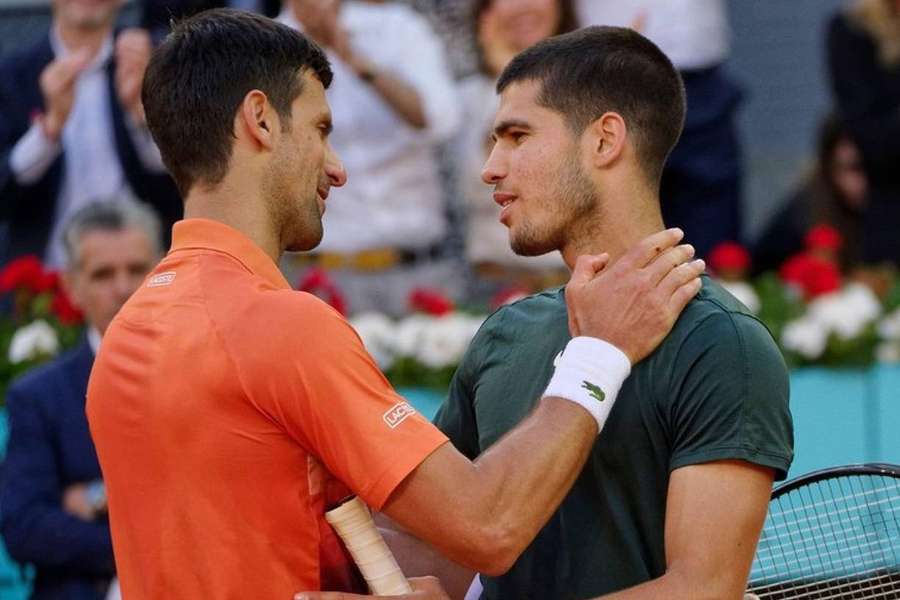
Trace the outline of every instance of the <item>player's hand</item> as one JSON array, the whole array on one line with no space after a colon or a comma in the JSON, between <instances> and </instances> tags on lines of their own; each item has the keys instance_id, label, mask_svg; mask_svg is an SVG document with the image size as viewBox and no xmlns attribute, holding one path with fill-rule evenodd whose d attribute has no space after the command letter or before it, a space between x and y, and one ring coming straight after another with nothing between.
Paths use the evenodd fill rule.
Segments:
<instances>
[{"instance_id":1,"label":"player's hand","mask_svg":"<svg viewBox=\"0 0 900 600\"><path fill-rule=\"evenodd\" d=\"M41 73L39 80L39 84L44 100L45 111L41 121L45 135L53 141L59 140L63 129L71 112L75 97L75 84L79 75L88 65L92 59L91 53L85 48L54 60L45 67Z\"/></svg>"},{"instance_id":2,"label":"player's hand","mask_svg":"<svg viewBox=\"0 0 900 600\"><path fill-rule=\"evenodd\" d=\"M116 62L115 83L118 98L123 108L137 125L141 126L145 125L145 116L141 99L141 89L146 68L149 62L152 51L152 43L148 31L136 28L130 28L121 32L116 39L115 46L115 58Z\"/></svg>"},{"instance_id":3,"label":"player's hand","mask_svg":"<svg viewBox=\"0 0 900 600\"><path fill-rule=\"evenodd\" d=\"M579 257L565 291L569 320L570 333L574 336L582 335L600 338L616 346L635 364L652 352L667 334L686 305L698 292L701 286L699 275L706 269L703 260L692 260L695 250L689 245L675 246L684 237L680 229L669 229L652 235L646 238L611 265L607 265L607 255Z\"/></svg>"},{"instance_id":4,"label":"player's hand","mask_svg":"<svg viewBox=\"0 0 900 600\"><path fill-rule=\"evenodd\" d=\"M444 591L436 577L429 577L411 578L409 582L414 591L409 594L394 596L373 596L377 598L382 598L394 600L449 600L449 596ZM339 592L303 592L295 595L294 600L347 600L367 598L373 598L369 596Z\"/></svg>"}]
</instances>

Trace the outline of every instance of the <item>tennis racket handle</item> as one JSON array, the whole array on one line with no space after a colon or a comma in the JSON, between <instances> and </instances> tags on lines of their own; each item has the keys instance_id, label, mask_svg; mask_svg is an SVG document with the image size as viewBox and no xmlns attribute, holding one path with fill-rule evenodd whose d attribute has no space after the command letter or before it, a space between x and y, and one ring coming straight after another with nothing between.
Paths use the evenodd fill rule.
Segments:
<instances>
[{"instance_id":1,"label":"tennis racket handle","mask_svg":"<svg viewBox=\"0 0 900 600\"><path fill-rule=\"evenodd\" d=\"M326 519L340 536L366 581L372 593L380 595L399 595L413 591L399 567L393 555L375 525L367 506L357 496L324 514Z\"/></svg>"}]
</instances>

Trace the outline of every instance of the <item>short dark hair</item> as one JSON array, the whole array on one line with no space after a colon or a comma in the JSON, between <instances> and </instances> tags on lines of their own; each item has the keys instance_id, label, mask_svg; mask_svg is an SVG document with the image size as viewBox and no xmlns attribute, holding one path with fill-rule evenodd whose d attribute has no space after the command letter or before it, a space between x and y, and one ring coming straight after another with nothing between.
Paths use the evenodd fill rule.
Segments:
<instances>
[{"instance_id":1,"label":"short dark hair","mask_svg":"<svg viewBox=\"0 0 900 600\"><path fill-rule=\"evenodd\" d=\"M292 103L302 91L302 83L298 75L311 70L326 88L330 85L332 73L327 57L317 45L295 30L260 15L232 9L212 9L178 22L152 56L143 80L142 97L148 126L181 193L184 197L197 180L210 184L219 183L225 176L233 147L235 114L247 93L255 88L266 94L285 126L289 126Z\"/></svg>"},{"instance_id":2,"label":"short dark hair","mask_svg":"<svg viewBox=\"0 0 900 600\"><path fill-rule=\"evenodd\" d=\"M538 81L541 87L538 100L541 105L562 114L571 130L579 136L590 123L609 111L620 113L634 136L639 161L651 183L658 187L665 161L680 136L684 123L686 102L683 81L671 62L659 48L646 38L631 29L596 25L542 41L517 55L504 70L497 83L497 94L516 81Z\"/></svg>"},{"instance_id":3,"label":"short dark hair","mask_svg":"<svg viewBox=\"0 0 900 600\"><path fill-rule=\"evenodd\" d=\"M482 14L488 10L496 0L475 0L471 8L470 17L470 29L474 35L479 71L492 77L496 74L490 72L485 57L483 48L477 43L480 36L481 18ZM559 11L559 22L556 29L552 35L558 35L576 30L579 26L574 6L574 0L556 0Z\"/></svg>"}]
</instances>

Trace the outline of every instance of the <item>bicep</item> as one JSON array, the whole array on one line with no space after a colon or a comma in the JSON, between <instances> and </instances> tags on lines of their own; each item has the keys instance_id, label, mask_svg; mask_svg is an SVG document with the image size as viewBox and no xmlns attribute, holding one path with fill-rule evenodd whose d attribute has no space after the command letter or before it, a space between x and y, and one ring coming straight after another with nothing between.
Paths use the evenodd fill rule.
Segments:
<instances>
[{"instance_id":1,"label":"bicep","mask_svg":"<svg viewBox=\"0 0 900 600\"><path fill-rule=\"evenodd\" d=\"M766 515L774 474L772 469L737 460L727 460L683 467L673 471L668 488L665 529L667 571L682 578L690 589L719 590L721 598L740 598L746 584L757 543Z\"/></svg>"}]
</instances>

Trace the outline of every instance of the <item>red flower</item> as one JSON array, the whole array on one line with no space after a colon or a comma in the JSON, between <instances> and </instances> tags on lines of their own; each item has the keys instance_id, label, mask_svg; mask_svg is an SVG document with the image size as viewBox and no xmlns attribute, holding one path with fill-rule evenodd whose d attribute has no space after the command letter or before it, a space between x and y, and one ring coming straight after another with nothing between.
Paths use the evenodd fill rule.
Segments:
<instances>
[{"instance_id":1,"label":"red flower","mask_svg":"<svg viewBox=\"0 0 900 600\"><path fill-rule=\"evenodd\" d=\"M45 272L38 282L37 290L34 290L38 293L57 290L59 286L59 274L55 271L48 271L50 272Z\"/></svg>"},{"instance_id":2,"label":"red flower","mask_svg":"<svg viewBox=\"0 0 900 600\"><path fill-rule=\"evenodd\" d=\"M312 294L318 297L327 303L338 312L343 315L347 315L347 308L345 298L333 281L323 269L316 267L309 269L297 285L298 290Z\"/></svg>"},{"instance_id":3,"label":"red flower","mask_svg":"<svg viewBox=\"0 0 900 600\"><path fill-rule=\"evenodd\" d=\"M837 265L833 262L809 253L801 253L789 259L784 264L778 273L784 282L797 286L803 293L805 298L809 300L821 295L839 290L842 284L840 271Z\"/></svg>"},{"instance_id":4,"label":"red flower","mask_svg":"<svg viewBox=\"0 0 900 600\"><path fill-rule=\"evenodd\" d=\"M841 234L834 228L828 225L821 224L813 227L809 230L805 237L805 245L808 250L831 250L836 251L840 249L843 244L843 240Z\"/></svg>"},{"instance_id":5,"label":"red flower","mask_svg":"<svg viewBox=\"0 0 900 600\"><path fill-rule=\"evenodd\" d=\"M491 310L495 310L503 306L524 298L528 296L529 292L526 288L518 286L513 286L502 289L491 297L490 306Z\"/></svg>"},{"instance_id":6,"label":"red flower","mask_svg":"<svg viewBox=\"0 0 900 600\"><path fill-rule=\"evenodd\" d=\"M709 265L712 270L717 273L724 271L746 271L750 265L750 256L748 251L741 245L735 242L723 242L714 247L709 256Z\"/></svg>"},{"instance_id":7,"label":"red flower","mask_svg":"<svg viewBox=\"0 0 900 600\"><path fill-rule=\"evenodd\" d=\"M46 275L43 266L38 258L33 255L28 255L16 259L7 264L0 274L0 293L6 293L19 288L25 288L35 293L39 293L45 290L46 283L45 279Z\"/></svg>"},{"instance_id":8,"label":"red flower","mask_svg":"<svg viewBox=\"0 0 900 600\"><path fill-rule=\"evenodd\" d=\"M83 320L83 316L80 310L72 304L69 298L62 288L58 288L51 303L51 310L63 325L75 325L80 324Z\"/></svg>"},{"instance_id":9,"label":"red flower","mask_svg":"<svg viewBox=\"0 0 900 600\"><path fill-rule=\"evenodd\" d=\"M430 315L437 316L441 316L453 311L455 307L452 301L439 291L433 289L421 288L416 288L411 293L409 297L409 305L415 311L423 312Z\"/></svg>"}]
</instances>

